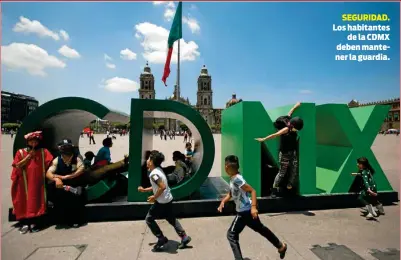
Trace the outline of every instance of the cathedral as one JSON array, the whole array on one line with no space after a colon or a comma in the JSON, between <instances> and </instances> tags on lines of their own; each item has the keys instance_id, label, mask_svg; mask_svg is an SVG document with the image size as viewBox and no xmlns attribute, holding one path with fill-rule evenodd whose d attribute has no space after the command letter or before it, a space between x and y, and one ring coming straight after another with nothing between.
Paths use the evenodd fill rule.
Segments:
<instances>
[{"instance_id":1,"label":"cathedral","mask_svg":"<svg viewBox=\"0 0 401 260\"><path fill-rule=\"evenodd\" d=\"M172 100L176 100L179 96L178 101L192 107L200 113L213 131L220 132L221 126L221 118L222 108L213 108L213 99L212 80L205 65L201 69L197 82L197 100L196 105L191 105L188 98L183 98L178 87L175 85L172 96L165 99ZM139 99L156 99L156 92L154 86L154 77L147 62L140 76L140 80ZM164 125L165 130L176 130L176 121L173 119L165 118L163 119L155 119L155 124L160 126Z\"/></svg>"},{"instance_id":2,"label":"cathedral","mask_svg":"<svg viewBox=\"0 0 401 260\"><path fill-rule=\"evenodd\" d=\"M352 100L348 103L348 107L352 108L355 107L359 107L375 105L389 105L390 107L388 114L383 123L380 130L385 131L389 129L400 129L400 98L393 98L395 99L377 101L375 102L361 103L356 100Z\"/></svg>"}]
</instances>

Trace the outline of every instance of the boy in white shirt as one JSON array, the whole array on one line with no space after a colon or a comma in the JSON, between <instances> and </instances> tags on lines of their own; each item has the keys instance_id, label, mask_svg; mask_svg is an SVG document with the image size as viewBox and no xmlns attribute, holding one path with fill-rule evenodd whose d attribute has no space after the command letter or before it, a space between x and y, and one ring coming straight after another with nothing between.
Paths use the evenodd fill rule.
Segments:
<instances>
[{"instance_id":1,"label":"boy in white shirt","mask_svg":"<svg viewBox=\"0 0 401 260\"><path fill-rule=\"evenodd\" d=\"M150 153L149 159L147 161L147 167L150 173L149 177L152 186L144 189L142 186L138 187L138 192L149 192L153 191L153 195L148 198L148 202L153 203L145 219L150 231L159 239L153 249L156 251L160 250L169 241L163 234L155 220L156 219L166 219L169 224L173 226L176 232L181 238L181 243L178 248L184 248L191 241L191 237L187 236L185 231L178 220L176 218L173 211L173 204L172 206L173 197L169 188L167 179L161 167L161 165L165 158L163 154L155 150Z\"/></svg>"},{"instance_id":2,"label":"boy in white shirt","mask_svg":"<svg viewBox=\"0 0 401 260\"><path fill-rule=\"evenodd\" d=\"M239 160L237 156L233 155L230 155L225 158L225 170L230 178L230 191L221 202L218 211L222 212L225 204L232 198L236 206L237 214L228 231L227 236L234 255L235 260L243 260L239 242L239 236L243 229L247 226L267 239L271 244L277 248L281 259L284 259L287 249L287 245L283 242L281 242L271 230L262 224L258 216L256 192L245 180L239 171ZM251 194L252 199L248 198Z\"/></svg>"}]
</instances>

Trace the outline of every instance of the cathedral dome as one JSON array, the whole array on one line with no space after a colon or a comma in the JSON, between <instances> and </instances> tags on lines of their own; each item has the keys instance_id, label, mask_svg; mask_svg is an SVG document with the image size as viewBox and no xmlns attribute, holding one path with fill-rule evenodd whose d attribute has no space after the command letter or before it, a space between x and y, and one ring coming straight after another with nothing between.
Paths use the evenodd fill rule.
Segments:
<instances>
[{"instance_id":1,"label":"cathedral dome","mask_svg":"<svg viewBox=\"0 0 401 260\"><path fill-rule=\"evenodd\" d=\"M201 76L208 76L208 71L205 65L204 64L201 70Z\"/></svg>"},{"instance_id":2,"label":"cathedral dome","mask_svg":"<svg viewBox=\"0 0 401 260\"><path fill-rule=\"evenodd\" d=\"M226 104L226 108L228 108L240 102L242 102L242 99L237 99L235 92L233 95L232 93L232 97Z\"/></svg>"}]
</instances>

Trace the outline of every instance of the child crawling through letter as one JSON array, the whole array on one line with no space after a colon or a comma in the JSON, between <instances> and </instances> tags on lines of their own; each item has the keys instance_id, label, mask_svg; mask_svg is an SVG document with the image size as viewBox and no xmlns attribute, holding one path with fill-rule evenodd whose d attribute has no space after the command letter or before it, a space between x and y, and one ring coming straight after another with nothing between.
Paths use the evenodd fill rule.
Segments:
<instances>
[{"instance_id":1,"label":"child crawling through letter","mask_svg":"<svg viewBox=\"0 0 401 260\"><path fill-rule=\"evenodd\" d=\"M289 174L288 177L287 189L290 190L294 187L297 181L298 177L298 161L296 152L297 148L298 138L297 131L302 130L303 126L303 120L299 117L291 117L294 112L297 108L301 106L301 103L298 102L289 112L287 116L281 116L275 121L274 126L278 131L275 133L263 138L256 138L255 140L261 142L278 137L280 137L279 160L279 171L275 178L272 192L272 196L276 196L283 181L285 177Z\"/></svg>"}]
</instances>

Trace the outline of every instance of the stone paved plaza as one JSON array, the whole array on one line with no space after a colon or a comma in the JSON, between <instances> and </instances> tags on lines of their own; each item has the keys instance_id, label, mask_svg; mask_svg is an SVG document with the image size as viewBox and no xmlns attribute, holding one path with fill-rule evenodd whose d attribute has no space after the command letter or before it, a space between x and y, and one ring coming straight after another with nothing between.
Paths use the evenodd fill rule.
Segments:
<instances>
[{"instance_id":1,"label":"stone paved plaza","mask_svg":"<svg viewBox=\"0 0 401 260\"><path fill-rule=\"evenodd\" d=\"M65 260L101 260L106 259L115 260L124 259L137 260L167 259L220 260L233 259L230 247L226 238L226 233L234 216L207 218L190 218L181 220L184 227L193 239L191 248L179 251L175 250L178 239L172 228L164 221L159 222L170 240L166 252L153 253L149 244L156 241L143 221L92 223L78 229L56 230L54 226L35 234L21 235L7 220L8 209L11 205L10 192L10 167L12 159L12 141L9 136L1 136L2 159L2 260L46 260L50 259ZM359 208L321 211L262 214L260 219L281 238L288 243L289 249L286 259L293 260L301 259L308 260L345 260L362 258L346 258L345 254L335 257L318 258L310 249L315 245L325 246L330 243L346 246L365 260L388 260L399 259L399 256L380 258L373 257L371 249L384 250L388 248L400 249L400 209L397 205L385 207L386 215L373 222L365 220L361 215ZM400 138L389 134L388 136L378 136L372 148L395 190L399 191ZM259 235L246 228L239 238L244 256L253 260L279 259L275 249ZM167 157L167 165L172 163L171 154L174 150L184 151L183 137L179 137L174 141L161 141L157 135L154 140L154 149L160 149ZM128 137L117 137L112 148L112 156L116 161L128 152ZM99 135L95 137L98 144L90 146L86 137L81 139L80 146L82 152L90 150L97 152L104 136ZM215 135L217 153L211 176L220 176L220 135Z\"/></svg>"}]
</instances>

